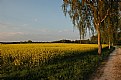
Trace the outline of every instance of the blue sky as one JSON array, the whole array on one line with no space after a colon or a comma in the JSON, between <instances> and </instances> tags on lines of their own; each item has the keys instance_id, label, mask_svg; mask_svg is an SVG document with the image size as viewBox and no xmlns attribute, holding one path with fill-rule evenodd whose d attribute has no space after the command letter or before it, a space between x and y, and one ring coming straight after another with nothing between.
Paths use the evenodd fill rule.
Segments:
<instances>
[{"instance_id":1,"label":"blue sky","mask_svg":"<svg viewBox=\"0 0 121 80\"><path fill-rule=\"evenodd\" d=\"M38 41L50 41L64 39L69 39L74 40L79 39L78 29L77 31L76 27L73 32L73 26L71 21L69 17L67 16L66 18L64 15L61 6L63 2L63 0L0 0L0 41L23 41L27 40Z\"/></svg>"}]
</instances>

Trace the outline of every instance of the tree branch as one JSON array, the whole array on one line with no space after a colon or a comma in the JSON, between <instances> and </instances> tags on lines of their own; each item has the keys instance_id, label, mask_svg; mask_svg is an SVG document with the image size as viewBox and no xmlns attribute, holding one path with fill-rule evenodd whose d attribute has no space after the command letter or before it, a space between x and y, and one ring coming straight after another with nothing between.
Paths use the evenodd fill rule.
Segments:
<instances>
[{"instance_id":1,"label":"tree branch","mask_svg":"<svg viewBox=\"0 0 121 80\"><path fill-rule=\"evenodd\" d=\"M98 16L95 16L99 14L96 14L97 11L93 4L91 4L91 3L87 1L87 3L86 1L87 5L89 5L94 12L93 14L94 18L94 23L98 24L96 23L98 23L98 19L96 17Z\"/></svg>"},{"instance_id":2,"label":"tree branch","mask_svg":"<svg viewBox=\"0 0 121 80\"><path fill-rule=\"evenodd\" d=\"M107 11L107 13L104 17L103 19L102 17L102 21L101 19L100 23L104 21L109 14L110 7Z\"/></svg>"}]
</instances>

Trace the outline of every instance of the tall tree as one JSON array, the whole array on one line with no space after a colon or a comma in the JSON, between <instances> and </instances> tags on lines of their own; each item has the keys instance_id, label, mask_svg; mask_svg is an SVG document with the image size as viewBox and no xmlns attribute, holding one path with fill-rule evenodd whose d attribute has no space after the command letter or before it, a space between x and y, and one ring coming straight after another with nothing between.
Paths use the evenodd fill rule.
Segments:
<instances>
[{"instance_id":1,"label":"tall tree","mask_svg":"<svg viewBox=\"0 0 121 80\"><path fill-rule=\"evenodd\" d=\"M109 1L107 0L63 0L64 4L63 2L63 10L65 14L68 13L69 13L70 17L71 17L73 22L74 26L76 22L77 26L77 27L81 27L81 28L85 35L87 33L83 31L87 30L87 28L90 30L94 31L94 27L98 34L98 54L101 54L102 45L101 44L101 23L106 19L109 14L110 10L110 6L108 5L111 5ZM91 22L93 22L94 26L95 27L90 26ZM85 24L86 22L86 26L81 26L81 25Z\"/></svg>"},{"instance_id":2,"label":"tall tree","mask_svg":"<svg viewBox=\"0 0 121 80\"><path fill-rule=\"evenodd\" d=\"M112 43L116 43L117 39L117 37L119 30L121 30L120 26L118 26L119 24L119 2L110 1L111 6L110 4L109 6L111 7L110 12L110 13L107 17L103 22L101 25L102 26L102 30L101 35L102 33L102 38L106 40L105 41L109 44L109 50L110 48L111 43L114 44Z\"/></svg>"},{"instance_id":3,"label":"tall tree","mask_svg":"<svg viewBox=\"0 0 121 80\"><path fill-rule=\"evenodd\" d=\"M74 25L75 26L79 29L80 37L80 41L81 43L81 39L85 37L86 35L87 30L89 30L93 35L94 31L93 26L91 26L92 24L91 23L92 19L91 21L92 17L91 10L89 6L87 5L83 5L82 7L82 3L81 5L80 1L76 0L64 0L64 3L62 7L63 9L64 14L65 12L65 17L67 13L69 14L70 18L71 18ZM68 8L69 6L69 10Z\"/></svg>"}]
</instances>

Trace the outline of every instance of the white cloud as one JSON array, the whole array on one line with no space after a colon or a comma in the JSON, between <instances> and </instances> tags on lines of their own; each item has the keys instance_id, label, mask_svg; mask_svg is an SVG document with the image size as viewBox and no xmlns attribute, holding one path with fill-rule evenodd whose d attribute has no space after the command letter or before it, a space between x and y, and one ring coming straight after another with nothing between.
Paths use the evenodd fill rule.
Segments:
<instances>
[{"instance_id":1,"label":"white cloud","mask_svg":"<svg viewBox=\"0 0 121 80\"><path fill-rule=\"evenodd\" d=\"M39 20L37 18L33 20L36 22Z\"/></svg>"},{"instance_id":2,"label":"white cloud","mask_svg":"<svg viewBox=\"0 0 121 80\"><path fill-rule=\"evenodd\" d=\"M0 22L0 33L2 31L6 32L11 31L15 31L19 29L20 27L21 26L17 26L14 24L8 23Z\"/></svg>"},{"instance_id":3,"label":"white cloud","mask_svg":"<svg viewBox=\"0 0 121 80\"><path fill-rule=\"evenodd\" d=\"M22 32L0 32L0 37L4 37L7 36L5 37L9 36L20 35L26 34Z\"/></svg>"},{"instance_id":4,"label":"white cloud","mask_svg":"<svg viewBox=\"0 0 121 80\"><path fill-rule=\"evenodd\" d=\"M0 23L0 28L1 28L0 33L0 41L23 41L27 40L38 41L50 41L64 39L77 39L79 37L78 32L79 31L74 31L74 33L72 29L58 29L60 30L56 29L52 30L54 29L43 28L45 27L41 28L43 27L39 28L39 27L37 28L29 27L29 24L24 24L16 26L12 26L12 24L10 24ZM2 29L1 27L2 26Z\"/></svg>"},{"instance_id":5,"label":"white cloud","mask_svg":"<svg viewBox=\"0 0 121 80\"><path fill-rule=\"evenodd\" d=\"M10 27L10 24L6 23L1 23L0 21L0 28L5 28Z\"/></svg>"},{"instance_id":6,"label":"white cloud","mask_svg":"<svg viewBox=\"0 0 121 80\"><path fill-rule=\"evenodd\" d=\"M27 33L21 32L0 32L0 41L18 41L22 39L23 38L25 38L23 36Z\"/></svg>"},{"instance_id":7,"label":"white cloud","mask_svg":"<svg viewBox=\"0 0 121 80\"><path fill-rule=\"evenodd\" d=\"M23 24L19 26L25 27L29 26L29 24Z\"/></svg>"},{"instance_id":8,"label":"white cloud","mask_svg":"<svg viewBox=\"0 0 121 80\"><path fill-rule=\"evenodd\" d=\"M78 36L77 34L72 32L73 31L68 31L67 29L67 33L65 29L64 31L66 32L63 32L63 29L61 33L57 32L59 31L55 31L44 29L40 29L42 30L38 30L36 33L32 32L33 33L29 32L24 33L26 32L0 32L0 41L23 41L27 40L38 41L51 41L63 39L73 39L78 38L79 34Z\"/></svg>"}]
</instances>

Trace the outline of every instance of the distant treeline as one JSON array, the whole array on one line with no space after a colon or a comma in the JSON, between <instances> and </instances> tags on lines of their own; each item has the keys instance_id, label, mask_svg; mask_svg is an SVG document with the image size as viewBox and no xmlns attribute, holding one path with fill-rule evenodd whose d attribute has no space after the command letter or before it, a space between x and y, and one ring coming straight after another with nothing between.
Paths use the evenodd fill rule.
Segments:
<instances>
[{"instance_id":1,"label":"distant treeline","mask_svg":"<svg viewBox=\"0 0 121 80\"><path fill-rule=\"evenodd\" d=\"M26 41L14 42L0 42L0 44L21 44L34 43L75 43L88 44L97 44L98 40L97 42L97 35L94 36L93 35L90 39L84 40L66 40L66 39L54 41L46 42L34 42L31 40ZM117 36L117 39L113 40L113 44L116 45L114 44L118 45L117 44L120 45L121 45L121 32L119 32ZM103 39L103 36L101 42L103 44L108 44L108 40L107 39Z\"/></svg>"},{"instance_id":2,"label":"distant treeline","mask_svg":"<svg viewBox=\"0 0 121 80\"><path fill-rule=\"evenodd\" d=\"M21 42L23 41L17 42L0 42L2 44L21 44L34 43L76 43L89 44L90 42L90 40L89 39L85 40L80 40L82 41L78 40L73 40L75 41L69 40L64 40L66 39L62 40L55 41L45 42L34 42L30 40L26 41Z\"/></svg>"},{"instance_id":3,"label":"distant treeline","mask_svg":"<svg viewBox=\"0 0 121 80\"><path fill-rule=\"evenodd\" d=\"M23 41L17 42L0 42L0 44L23 44L36 43L73 43L86 44L97 44L97 39L94 39L98 37L93 36L93 37L93 38L85 40L73 40L75 41L69 40L61 40L48 42L37 42L29 41L25 41L21 42ZM121 45L121 40L119 40L115 43L113 44L117 44ZM102 41L103 44L106 44L106 42Z\"/></svg>"},{"instance_id":4,"label":"distant treeline","mask_svg":"<svg viewBox=\"0 0 121 80\"><path fill-rule=\"evenodd\" d=\"M65 40L53 41L50 43L76 43L89 44L90 42L90 40L88 39L86 40L73 40L75 41L69 40Z\"/></svg>"},{"instance_id":5,"label":"distant treeline","mask_svg":"<svg viewBox=\"0 0 121 80\"><path fill-rule=\"evenodd\" d=\"M0 44L23 44L36 43L73 43L86 44L97 44L97 40L93 41L92 41L88 39L86 40L80 40L82 41L78 40L73 41L69 40L62 40L49 42L0 42ZM116 42L118 43L113 43L116 44L121 45L121 41ZM105 44L107 43L102 43Z\"/></svg>"}]
</instances>

